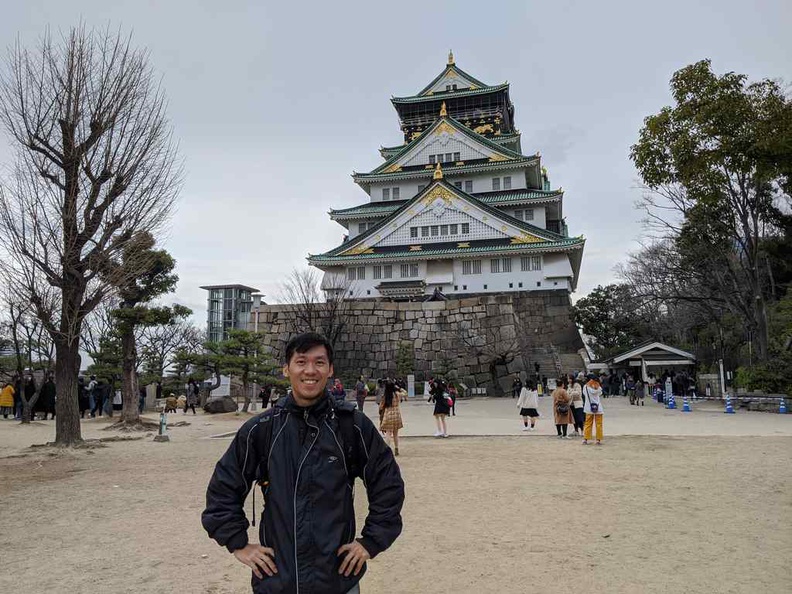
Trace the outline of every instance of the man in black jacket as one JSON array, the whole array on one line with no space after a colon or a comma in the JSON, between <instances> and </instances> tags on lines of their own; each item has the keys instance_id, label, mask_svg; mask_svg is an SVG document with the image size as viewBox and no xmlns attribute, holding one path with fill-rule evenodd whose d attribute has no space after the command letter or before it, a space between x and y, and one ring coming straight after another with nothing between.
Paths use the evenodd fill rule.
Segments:
<instances>
[{"instance_id":1,"label":"man in black jacket","mask_svg":"<svg viewBox=\"0 0 792 594\"><path fill-rule=\"evenodd\" d=\"M404 486L395 458L370 420L348 403L336 402L325 390L326 381L333 376L333 349L324 337L308 333L291 338L287 346L283 374L290 379L292 393L275 406L245 423L216 467L207 491L207 505L202 516L203 525L211 537L253 570L252 585L254 593L341 594L358 592L358 582L364 573L366 561L389 547L401 532ZM260 545L248 543L248 521L243 509L244 500L255 482L262 486L265 502L259 529ZM356 539L353 487L357 475L363 480L368 495L369 513L360 537Z\"/></svg>"}]
</instances>

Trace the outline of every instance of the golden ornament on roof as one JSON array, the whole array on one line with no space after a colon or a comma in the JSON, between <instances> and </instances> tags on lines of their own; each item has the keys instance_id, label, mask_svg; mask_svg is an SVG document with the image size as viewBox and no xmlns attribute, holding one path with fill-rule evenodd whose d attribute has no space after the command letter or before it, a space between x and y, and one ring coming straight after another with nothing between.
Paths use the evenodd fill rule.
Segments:
<instances>
[{"instance_id":1,"label":"golden ornament on roof","mask_svg":"<svg viewBox=\"0 0 792 594\"><path fill-rule=\"evenodd\" d=\"M440 163L438 162L435 169L433 176L434 181L435 180L442 180L443 178L443 174Z\"/></svg>"},{"instance_id":2,"label":"golden ornament on roof","mask_svg":"<svg viewBox=\"0 0 792 594\"><path fill-rule=\"evenodd\" d=\"M440 117L447 117L447 113L446 106L445 102L443 101L441 106L440 113Z\"/></svg>"},{"instance_id":3,"label":"golden ornament on roof","mask_svg":"<svg viewBox=\"0 0 792 594\"><path fill-rule=\"evenodd\" d=\"M453 53L450 49L449 51L448 58L448 65L454 65L455 63Z\"/></svg>"}]
</instances>

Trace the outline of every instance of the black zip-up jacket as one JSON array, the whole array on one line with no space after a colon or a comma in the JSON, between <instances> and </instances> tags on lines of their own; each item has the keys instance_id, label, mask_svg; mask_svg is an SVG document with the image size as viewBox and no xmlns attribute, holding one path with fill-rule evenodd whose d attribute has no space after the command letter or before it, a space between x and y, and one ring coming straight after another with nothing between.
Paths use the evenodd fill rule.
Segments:
<instances>
[{"instance_id":1,"label":"black zip-up jacket","mask_svg":"<svg viewBox=\"0 0 792 594\"><path fill-rule=\"evenodd\" d=\"M252 578L253 592L259 594L345 594L360 580L366 568L357 576L342 577L337 573L342 559L337 556L338 547L354 540L356 534L352 478L348 477L336 406L327 395L311 408L298 407L290 394L278 402L274 408L247 421L238 432L227 451L217 464L207 490L207 505L202 516L202 522L210 537L233 552L248 545L248 522L243 506L247 494L266 469L269 482L264 490L265 504L259 528L260 544L274 548L278 573L272 577ZM359 412L354 432L360 441L357 445L363 457L358 466L367 491L369 510L359 541L373 558L392 544L402 530L401 510L404 498L404 484L392 453L371 421ZM268 460L262 460L265 449L263 423L273 422Z\"/></svg>"}]
</instances>

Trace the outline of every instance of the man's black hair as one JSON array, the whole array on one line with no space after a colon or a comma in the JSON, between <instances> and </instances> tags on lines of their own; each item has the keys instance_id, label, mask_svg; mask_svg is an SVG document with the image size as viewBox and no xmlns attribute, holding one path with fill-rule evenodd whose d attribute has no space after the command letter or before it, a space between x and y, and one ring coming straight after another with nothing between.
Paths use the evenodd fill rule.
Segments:
<instances>
[{"instance_id":1,"label":"man's black hair","mask_svg":"<svg viewBox=\"0 0 792 594\"><path fill-rule=\"evenodd\" d=\"M285 359L284 364L288 365L294 353L304 353L313 348L319 346L324 346L326 350L329 364L333 365L334 352L332 346L325 336L315 333L310 332L297 335L292 337L287 344L285 354Z\"/></svg>"}]
</instances>

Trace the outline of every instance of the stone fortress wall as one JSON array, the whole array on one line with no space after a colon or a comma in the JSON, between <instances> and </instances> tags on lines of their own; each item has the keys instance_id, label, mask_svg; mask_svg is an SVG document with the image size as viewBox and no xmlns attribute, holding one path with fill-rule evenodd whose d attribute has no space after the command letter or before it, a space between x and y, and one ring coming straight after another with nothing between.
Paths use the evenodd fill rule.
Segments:
<instances>
[{"instance_id":1,"label":"stone fortress wall","mask_svg":"<svg viewBox=\"0 0 792 594\"><path fill-rule=\"evenodd\" d=\"M483 295L445 301L419 302L354 301L346 303L346 324L335 345L336 351L335 368L337 376L349 379L361 374L370 379L396 374L397 351L406 349L414 354L413 371L418 382L440 374L464 383L469 387L486 387L489 394L501 394L511 388L512 374L520 373L523 378L534 371L534 363L540 363L540 374L555 377L558 365L566 372L583 369L583 361L578 353L583 346L579 333L572 320L571 304L567 291L549 291L516 292L508 295ZM258 315L257 329L266 335L266 344L280 361L287 341L295 329L296 310L292 305L262 305L254 315Z\"/></svg>"}]
</instances>

